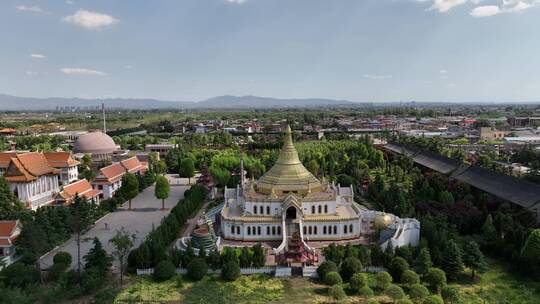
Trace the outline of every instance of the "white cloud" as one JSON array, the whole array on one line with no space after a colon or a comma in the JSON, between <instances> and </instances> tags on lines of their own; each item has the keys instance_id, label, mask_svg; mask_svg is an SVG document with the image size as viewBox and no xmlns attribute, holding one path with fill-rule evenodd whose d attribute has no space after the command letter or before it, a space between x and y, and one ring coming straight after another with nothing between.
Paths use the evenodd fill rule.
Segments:
<instances>
[{"instance_id":1,"label":"white cloud","mask_svg":"<svg viewBox=\"0 0 540 304\"><path fill-rule=\"evenodd\" d=\"M457 85L454 83L450 83L446 86L450 87L454 87Z\"/></svg>"},{"instance_id":2,"label":"white cloud","mask_svg":"<svg viewBox=\"0 0 540 304\"><path fill-rule=\"evenodd\" d=\"M50 13L46 11L37 6L32 6L18 5L20 6L16 6L16 9L20 11L30 12L38 14L46 14Z\"/></svg>"},{"instance_id":3,"label":"white cloud","mask_svg":"<svg viewBox=\"0 0 540 304\"><path fill-rule=\"evenodd\" d=\"M392 75L375 75L365 74L364 77L370 79L374 80L389 79L393 77Z\"/></svg>"},{"instance_id":4,"label":"white cloud","mask_svg":"<svg viewBox=\"0 0 540 304\"><path fill-rule=\"evenodd\" d=\"M248 1L246 0L226 0L226 2L231 3L238 4L242 4Z\"/></svg>"},{"instance_id":5,"label":"white cloud","mask_svg":"<svg viewBox=\"0 0 540 304\"><path fill-rule=\"evenodd\" d=\"M133 69L133 66L131 65L125 65L124 68L127 69Z\"/></svg>"},{"instance_id":6,"label":"white cloud","mask_svg":"<svg viewBox=\"0 0 540 304\"><path fill-rule=\"evenodd\" d=\"M73 5L74 3L74 2L70 0L66 0L65 3L69 5Z\"/></svg>"},{"instance_id":7,"label":"white cloud","mask_svg":"<svg viewBox=\"0 0 540 304\"><path fill-rule=\"evenodd\" d=\"M26 71L26 74L29 76L35 76L39 74L39 72L31 71Z\"/></svg>"},{"instance_id":8,"label":"white cloud","mask_svg":"<svg viewBox=\"0 0 540 304\"><path fill-rule=\"evenodd\" d=\"M464 4L468 1L466 0L434 0L432 6L428 9L432 10L436 10L439 12L444 13L449 11L453 8Z\"/></svg>"},{"instance_id":9,"label":"white cloud","mask_svg":"<svg viewBox=\"0 0 540 304\"><path fill-rule=\"evenodd\" d=\"M485 6L480 6L473 9L470 14L474 17L487 17L497 15L501 13L502 13L502 11L498 6L494 5L489 5Z\"/></svg>"},{"instance_id":10,"label":"white cloud","mask_svg":"<svg viewBox=\"0 0 540 304\"><path fill-rule=\"evenodd\" d=\"M100 13L84 10L78 10L75 14L68 16L64 17L63 21L79 26L89 29L98 30L116 23L120 21L112 16Z\"/></svg>"},{"instance_id":11,"label":"white cloud","mask_svg":"<svg viewBox=\"0 0 540 304\"><path fill-rule=\"evenodd\" d=\"M447 74L447 71L445 70L440 70L439 73L442 74Z\"/></svg>"},{"instance_id":12,"label":"white cloud","mask_svg":"<svg viewBox=\"0 0 540 304\"><path fill-rule=\"evenodd\" d=\"M35 54L31 54L30 57L30 58L37 59L42 59L46 58L46 56L42 54L38 54L34 53Z\"/></svg>"},{"instance_id":13,"label":"white cloud","mask_svg":"<svg viewBox=\"0 0 540 304\"><path fill-rule=\"evenodd\" d=\"M81 68L63 68L59 70L64 74L68 75L83 76L106 76L107 74L101 71L89 69Z\"/></svg>"}]
</instances>

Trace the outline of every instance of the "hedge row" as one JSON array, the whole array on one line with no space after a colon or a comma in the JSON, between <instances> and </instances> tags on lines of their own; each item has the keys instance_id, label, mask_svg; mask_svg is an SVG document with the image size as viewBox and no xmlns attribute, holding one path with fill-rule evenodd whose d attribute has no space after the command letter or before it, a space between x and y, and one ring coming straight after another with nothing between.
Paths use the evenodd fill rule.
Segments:
<instances>
[{"instance_id":1,"label":"hedge row","mask_svg":"<svg viewBox=\"0 0 540 304\"><path fill-rule=\"evenodd\" d=\"M184 193L184 198L179 201L176 206L172 208L171 213L163 219L159 227L152 231L141 245L137 248L131 251L128 257L128 270L132 272L136 269L149 268L154 267L162 260L168 259L167 252L168 246L179 237L179 233L181 228L190 217L203 206L204 201L208 191L203 186L195 185Z\"/></svg>"}]
</instances>

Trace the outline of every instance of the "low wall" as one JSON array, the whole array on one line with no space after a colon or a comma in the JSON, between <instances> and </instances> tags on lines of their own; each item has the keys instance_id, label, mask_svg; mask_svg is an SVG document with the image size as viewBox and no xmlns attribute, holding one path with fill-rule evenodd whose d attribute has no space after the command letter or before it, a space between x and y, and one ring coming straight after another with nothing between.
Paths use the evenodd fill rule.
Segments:
<instances>
[{"instance_id":1,"label":"low wall","mask_svg":"<svg viewBox=\"0 0 540 304\"><path fill-rule=\"evenodd\" d=\"M275 267L268 267L254 268L250 267L248 268L240 268L240 271L242 275L267 274L271 274L275 273ZM155 269L151 268L147 268L149 269L137 269L136 272L137 275L152 275ZM185 268L177 268L176 271L177 274L183 274L181 275L187 274L188 270ZM217 270L209 269L208 270L207 274L219 274L221 273L221 269L215 269Z\"/></svg>"}]
</instances>

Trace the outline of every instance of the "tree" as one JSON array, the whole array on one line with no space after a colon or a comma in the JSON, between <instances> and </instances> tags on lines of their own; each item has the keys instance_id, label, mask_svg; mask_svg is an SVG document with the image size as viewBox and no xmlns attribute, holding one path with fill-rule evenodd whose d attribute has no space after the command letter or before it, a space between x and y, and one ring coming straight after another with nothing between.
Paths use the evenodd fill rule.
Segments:
<instances>
[{"instance_id":1,"label":"tree","mask_svg":"<svg viewBox=\"0 0 540 304\"><path fill-rule=\"evenodd\" d=\"M525 243L521 251L521 257L522 261L526 264L529 270L535 274L533 275L538 275L538 271L540 271L540 229L536 229L531 232L527 238Z\"/></svg>"},{"instance_id":2,"label":"tree","mask_svg":"<svg viewBox=\"0 0 540 304\"><path fill-rule=\"evenodd\" d=\"M353 291L358 292L363 288L363 287L368 286L368 278L366 274L364 273L356 273L350 278L349 283L350 287Z\"/></svg>"},{"instance_id":3,"label":"tree","mask_svg":"<svg viewBox=\"0 0 540 304\"><path fill-rule=\"evenodd\" d=\"M92 222L92 207L91 203L88 203L86 199L76 196L74 202L70 207L70 212L67 218L67 225L75 235L76 239L77 251L77 271L80 276L80 270L82 265L81 260L80 250L81 244L81 236L83 232Z\"/></svg>"},{"instance_id":4,"label":"tree","mask_svg":"<svg viewBox=\"0 0 540 304\"><path fill-rule=\"evenodd\" d=\"M164 204L164 200L168 198L170 193L170 186L168 181L166 177L162 175L159 175L156 179L155 192L155 196L157 199L161 199L162 203L162 210L165 210Z\"/></svg>"},{"instance_id":5,"label":"tree","mask_svg":"<svg viewBox=\"0 0 540 304\"><path fill-rule=\"evenodd\" d=\"M446 275L444 271L438 268L430 268L424 278L425 282L434 290L438 293L440 293L440 291L445 285L446 287Z\"/></svg>"},{"instance_id":6,"label":"tree","mask_svg":"<svg viewBox=\"0 0 540 304\"><path fill-rule=\"evenodd\" d=\"M422 303L423 304L444 304L444 302L442 298L440 296L436 295L431 295L427 297L426 297Z\"/></svg>"},{"instance_id":7,"label":"tree","mask_svg":"<svg viewBox=\"0 0 540 304\"><path fill-rule=\"evenodd\" d=\"M443 268L449 278L454 279L456 278L458 274L462 271L463 267L462 255L461 250L457 244L453 240L449 240L447 243L443 252Z\"/></svg>"},{"instance_id":8,"label":"tree","mask_svg":"<svg viewBox=\"0 0 540 304\"><path fill-rule=\"evenodd\" d=\"M380 272L375 275L375 283L376 287L380 290L385 290L392 283L392 279L391 275L387 272L383 272Z\"/></svg>"},{"instance_id":9,"label":"tree","mask_svg":"<svg viewBox=\"0 0 540 304\"><path fill-rule=\"evenodd\" d=\"M387 295L395 301L396 301L405 297L405 294L402 288L397 285L393 284L391 284L385 291L386 295Z\"/></svg>"},{"instance_id":10,"label":"tree","mask_svg":"<svg viewBox=\"0 0 540 304\"><path fill-rule=\"evenodd\" d=\"M398 281L401 277L401 276L404 271L409 269L409 265L405 259L401 257L395 257L390 264L389 271L395 281Z\"/></svg>"},{"instance_id":11,"label":"tree","mask_svg":"<svg viewBox=\"0 0 540 304\"><path fill-rule=\"evenodd\" d=\"M348 257L346 258L345 258L341 265L341 269L340 273L342 277L345 281L347 281L351 278L353 274L363 271L363 267L359 259L358 259L354 257Z\"/></svg>"},{"instance_id":12,"label":"tree","mask_svg":"<svg viewBox=\"0 0 540 304\"><path fill-rule=\"evenodd\" d=\"M447 286L442 289L442 299L443 297L445 303L448 304L456 304L460 303L461 296L460 293L459 289L456 287L451 286Z\"/></svg>"},{"instance_id":13,"label":"tree","mask_svg":"<svg viewBox=\"0 0 540 304\"><path fill-rule=\"evenodd\" d=\"M229 281L233 281L237 279L241 274L240 268L238 264L234 261L231 260L226 263L222 266L221 273L221 277L224 279Z\"/></svg>"},{"instance_id":14,"label":"tree","mask_svg":"<svg viewBox=\"0 0 540 304\"><path fill-rule=\"evenodd\" d=\"M451 193L447 191L443 191L439 193L439 199L438 197L439 202L446 204L452 204L454 203L454 199L452 193Z\"/></svg>"},{"instance_id":15,"label":"tree","mask_svg":"<svg viewBox=\"0 0 540 304\"><path fill-rule=\"evenodd\" d=\"M488 215L482 227L482 230L485 241L487 246L489 247L493 246L496 242L497 240L497 232L495 227L493 223L493 219L491 215Z\"/></svg>"},{"instance_id":16,"label":"tree","mask_svg":"<svg viewBox=\"0 0 540 304\"><path fill-rule=\"evenodd\" d=\"M108 271L108 270L111 265L112 259L103 248L102 244L96 236L93 241L94 247L90 249L88 253L84 257L85 265L85 269L90 269L92 268L98 270L100 274L104 275L103 274Z\"/></svg>"},{"instance_id":17,"label":"tree","mask_svg":"<svg viewBox=\"0 0 540 304\"><path fill-rule=\"evenodd\" d=\"M250 267L251 265L251 259L248 247L242 247L241 252L239 258L239 263L240 267Z\"/></svg>"},{"instance_id":18,"label":"tree","mask_svg":"<svg viewBox=\"0 0 540 304\"><path fill-rule=\"evenodd\" d=\"M262 243L258 243L252 247L253 254L252 257L252 262L254 267L263 267L266 263L266 258L265 251L261 244Z\"/></svg>"},{"instance_id":19,"label":"tree","mask_svg":"<svg viewBox=\"0 0 540 304\"><path fill-rule=\"evenodd\" d=\"M123 228L117 231L115 236L108 241L113 244L114 248L113 252L113 256L117 258L119 263L120 269L120 287L123 283L123 277L125 269L126 260L130 251L133 246L134 238L135 240L135 235L128 232Z\"/></svg>"},{"instance_id":20,"label":"tree","mask_svg":"<svg viewBox=\"0 0 540 304\"><path fill-rule=\"evenodd\" d=\"M5 179L0 176L0 220L13 220L20 219L23 214L27 212L24 206L10 189L9 185Z\"/></svg>"},{"instance_id":21,"label":"tree","mask_svg":"<svg viewBox=\"0 0 540 304\"><path fill-rule=\"evenodd\" d=\"M329 272L325 275L324 280L325 284L332 286L338 284L342 284L343 282L342 278L341 277L338 272Z\"/></svg>"},{"instance_id":22,"label":"tree","mask_svg":"<svg viewBox=\"0 0 540 304\"><path fill-rule=\"evenodd\" d=\"M484 257L477 243L472 240L464 245L463 261L465 266L471 268L472 272L471 276L474 280L475 275L475 271L483 268L485 264Z\"/></svg>"},{"instance_id":23,"label":"tree","mask_svg":"<svg viewBox=\"0 0 540 304\"><path fill-rule=\"evenodd\" d=\"M66 266L67 269L72 262L72 256L68 252L60 251L55 254L53 258L53 263L56 264L62 264Z\"/></svg>"},{"instance_id":24,"label":"tree","mask_svg":"<svg viewBox=\"0 0 540 304\"><path fill-rule=\"evenodd\" d=\"M425 247L421 249L418 255L414 265L416 270L419 272L417 273L423 274L427 273L428 269L432 267L433 265L431 258L430 253L428 248Z\"/></svg>"},{"instance_id":25,"label":"tree","mask_svg":"<svg viewBox=\"0 0 540 304\"><path fill-rule=\"evenodd\" d=\"M207 259L208 261L209 266L214 270L219 269L219 268L221 265L221 258L218 250L216 246L210 253Z\"/></svg>"},{"instance_id":26,"label":"tree","mask_svg":"<svg viewBox=\"0 0 540 304\"><path fill-rule=\"evenodd\" d=\"M420 282L420 279L418 274L412 270L406 270L402 273L401 278L401 283L408 285L406 286L411 286Z\"/></svg>"},{"instance_id":27,"label":"tree","mask_svg":"<svg viewBox=\"0 0 540 304\"><path fill-rule=\"evenodd\" d=\"M324 279L327 273L332 272L338 272L338 268L336 264L332 261L330 261L326 260L318 266L317 271L318 276L320 279Z\"/></svg>"},{"instance_id":28,"label":"tree","mask_svg":"<svg viewBox=\"0 0 540 304\"><path fill-rule=\"evenodd\" d=\"M329 290L329 296L330 296L336 300L340 301L346 298L346 294L343 289L341 285L337 284L332 286L331 286Z\"/></svg>"},{"instance_id":29,"label":"tree","mask_svg":"<svg viewBox=\"0 0 540 304\"><path fill-rule=\"evenodd\" d=\"M122 184L120 190L119 188L119 193L125 200L129 201L129 210L132 210L131 203L132 203L132 199L136 197L139 193L139 182L137 178L134 174L130 173L126 173L122 178Z\"/></svg>"},{"instance_id":30,"label":"tree","mask_svg":"<svg viewBox=\"0 0 540 304\"><path fill-rule=\"evenodd\" d=\"M160 282L168 280L174 276L176 272L176 269L174 265L168 260L163 260L158 263L154 269L153 277L156 281Z\"/></svg>"},{"instance_id":31,"label":"tree","mask_svg":"<svg viewBox=\"0 0 540 304\"><path fill-rule=\"evenodd\" d=\"M179 173L178 171L179 176L185 178L189 178L188 183L191 184L191 176L192 178L195 172L195 168L193 160L190 158L182 158L179 164Z\"/></svg>"},{"instance_id":32,"label":"tree","mask_svg":"<svg viewBox=\"0 0 540 304\"><path fill-rule=\"evenodd\" d=\"M198 281L202 279L206 274L208 269L207 265L204 259L198 258L194 258L188 266L188 276L194 280Z\"/></svg>"},{"instance_id":33,"label":"tree","mask_svg":"<svg viewBox=\"0 0 540 304\"><path fill-rule=\"evenodd\" d=\"M429 291L424 285L420 284L415 284L410 287L409 291L409 295L412 300L416 303L421 303L425 297L426 298L429 294Z\"/></svg>"}]
</instances>

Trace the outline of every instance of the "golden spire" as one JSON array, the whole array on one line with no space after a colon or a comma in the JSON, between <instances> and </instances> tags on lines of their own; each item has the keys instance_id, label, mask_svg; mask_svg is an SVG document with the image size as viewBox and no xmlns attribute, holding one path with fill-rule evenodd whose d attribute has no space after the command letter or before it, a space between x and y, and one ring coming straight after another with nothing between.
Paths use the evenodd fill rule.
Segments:
<instances>
[{"instance_id":1,"label":"golden spire","mask_svg":"<svg viewBox=\"0 0 540 304\"><path fill-rule=\"evenodd\" d=\"M299 158L298 153L293 143L291 127L287 125L284 136L284 143L277 160L273 167L258 181L257 186L258 191L268 194L275 190L275 194L280 194L288 192L295 192L299 194L305 194L309 191L320 190L321 185L314 175L304 167Z\"/></svg>"}]
</instances>

